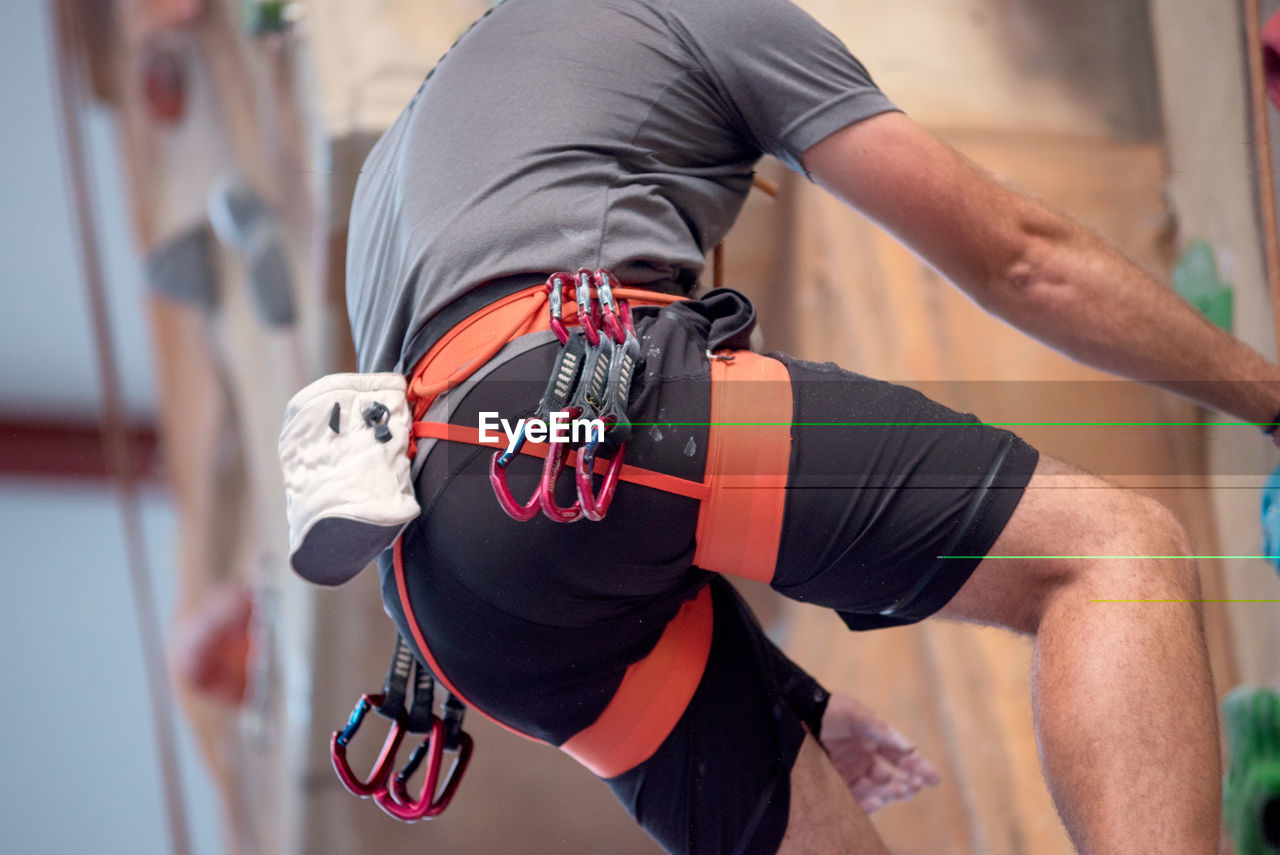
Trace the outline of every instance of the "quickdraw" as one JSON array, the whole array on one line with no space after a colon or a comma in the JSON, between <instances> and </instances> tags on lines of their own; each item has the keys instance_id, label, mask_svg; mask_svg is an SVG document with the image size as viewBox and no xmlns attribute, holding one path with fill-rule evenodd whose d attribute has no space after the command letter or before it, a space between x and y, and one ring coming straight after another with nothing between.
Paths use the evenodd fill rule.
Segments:
<instances>
[{"instance_id":1,"label":"quickdraw","mask_svg":"<svg viewBox=\"0 0 1280 855\"><path fill-rule=\"evenodd\" d=\"M344 728L332 735L330 746L332 763L339 778L348 791L361 798L372 797L382 810L398 820L413 822L438 816L450 803L467 768L473 749L473 740L462 728L466 708L452 695L447 695L442 706L443 719L433 713L435 682L429 671L416 661L404 640L397 635L396 647L381 694L362 694ZM347 755L348 746L371 709L391 721L391 726L375 764L368 775L360 776L352 770ZM407 734L425 734L400 772L395 771L399 748ZM408 782L425 762L424 780L416 797L409 794ZM446 753L454 755L442 788L439 783ZM408 682L412 674L414 683L412 705L406 710Z\"/></svg>"},{"instance_id":2,"label":"quickdraw","mask_svg":"<svg viewBox=\"0 0 1280 855\"><path fill-rule=\"evenodd\" d=\"M585 518L596 522L604 518L616 490L631 426L626 412L628 397L640 350L628 304L614 297L617 280L608 270L581 268L574 274L554 273L546 280L550 326L560 342L555 367L534 415L545 422L558 413L569 419L599 419L606 426L604 439L618 445L598 491L593 482L593 468L601 437L590 437L577 456L575 481L578 500L566 507L557 504L553 493L570 451L569 442L556 442L546 455L538 488L524 504L514 498L507 481L506 468L526 442L523 429L509 449L493 453L490 464L490 481L501 508L516 521L529 521L541 510L550 520L566 523ZM563 319L564 292L573 288L579 326L570 331Z\"/></svg>"}]
</instances>

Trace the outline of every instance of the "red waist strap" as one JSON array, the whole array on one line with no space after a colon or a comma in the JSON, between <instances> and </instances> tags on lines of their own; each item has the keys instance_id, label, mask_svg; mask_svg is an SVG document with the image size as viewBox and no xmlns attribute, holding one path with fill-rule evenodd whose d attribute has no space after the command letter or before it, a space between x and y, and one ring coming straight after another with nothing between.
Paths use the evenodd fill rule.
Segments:
<instances>
[{"instance_id":1,"label":"red waist strap","mask_svg":"<svg viewBox=\"0 0 1280 855\"><path fill-rule=\"evenodd\" d=\"M507 343L525 334L551 329L546 286L537 286L507 296L492 303L471 315L450 329L417 363L410 375L408 398L413 406L415 420L421 418L433 399L442 392L462 382L497 354ZM667 305L685 298L659 292L633 288L614 288L614 297L635 305ZM572 300L565 300L562 318L567 325L577 320L577 304Z\"/></svg>"}]
</instances>

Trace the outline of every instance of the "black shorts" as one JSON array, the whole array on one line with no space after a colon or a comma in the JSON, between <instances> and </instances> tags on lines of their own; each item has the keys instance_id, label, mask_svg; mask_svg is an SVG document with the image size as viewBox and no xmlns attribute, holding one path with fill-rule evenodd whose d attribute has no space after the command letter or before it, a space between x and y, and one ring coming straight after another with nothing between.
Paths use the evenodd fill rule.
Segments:
<instances>
[{"instance_id":1,"label":"black shorts","mask_svg":"<svg viewBox=\"0 0 1280 855\"><path fill-rule=\"evenodd\" d=\"M829 694L767 639L751 611L723 577L711 578L715 625L712 645L701 683L675 729L649 760L606 783L631 814L668 852L737 855L775 852L783 837L788 819L790 773L807 731L818 735Z\"/></svg>"},{"instance_id":2,"label":"black shorts","mask_svg":"<svg viewBox=\"0 0 1280 855\"><path fill-rule=\"evenodd\" d=\"M490 449L443 441L429 452L415 485L424 512L403 534L401 584L389 560L382 561L384 599L404 638L414 639L408 611L443 675L478 709L529 736L560 746L596 722L617 692L629 665L645 659L682 606L711 584L715 629L700 684L676 726L648 759L607 782L644 828L671 852L774 852L786 827L789 773L807 727L817 733L827 694L773 646L721 577L696 565L700 501L624 481L605 520L564 525L539 516L523 524L509 519L497 505L488 478ZM784 367L792 402L783 499L770 584L788 597L833 608L855 630L910 623L935 613L959 590L1011 516L1037 462L1037 453L1013 435L942 407L911 390L822 365L776 356ZM628 414L636 425L626 451L626 463L693 481L707 477L711 407L709 349L738 343L750 324L734 313L750 312L722 295L714 300L636 311L642 361ZM531 413L552 368L556 346L549 340L510 358L501 356L481 380L448 393L449 422L474 428L486 410L511 418ZM510 485L519 498L531 494L540 473L540 461L522 456L508 467ZM567 474L556 488L561 505L575 497ZM763 358L742 352L742 362Z\"/></svg>"}]
</instances>

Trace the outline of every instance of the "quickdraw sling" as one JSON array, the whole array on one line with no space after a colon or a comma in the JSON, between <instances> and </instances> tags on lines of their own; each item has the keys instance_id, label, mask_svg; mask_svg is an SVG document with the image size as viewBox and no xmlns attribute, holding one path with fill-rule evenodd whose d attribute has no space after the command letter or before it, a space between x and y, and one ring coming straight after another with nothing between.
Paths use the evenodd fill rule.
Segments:
<instances>
[{"instance_id":1,"label":"quickdraw sling","mask_svg":"<svg viewBox=\"0 0 1280 855\"><path fill-rule=\"evenodd\" d=\"M371 797L382 810L394 818L410 823L439 816L450 803L467 768L473 749L473 740L462 728L466 707L447 691L438 717L434 712L435 682L430 672L417 661L403 638L397 635L395 649L381 693L361 695L344 729L333 733L330 743L331 760L339 779L348 791L361 798ZM371 710L390 721L391 726L372 770L364 777L352 771L347 756L348 746ZM407 734L422 734L423 738L401 770L396 771L398 752ZM416 797L409 793L409 781L425 763L423 782ZM453 755L453 760L441 786L445 753ZM412 704L406 706L409 678L413 676Z\"/></svg>"},{"instance_id":2,"label":"quickdraw sling","mask_svg":"<svg viewBox=\"0 0 1280 855\"><path fill-rule=\"evenodd\" d=\"M557 506L554 495L555 484L565 466L571 442L555 442L546 457L538 488L523 505L514 498L507 483L506 468L526 442L527 420L509 449L492 454L489 479L501 508L516 521L529 521L540 511L555 522L569 523L585 518L596 522L604 518L616 489L631 427L626 408L639 350L628 302L614 300L616 280L606 269L591 271L584 268L571 277L568 273L555 273L546 281L551 329L561 342L554 367L534 417L544 423L551 423L559 416L565 421L596 420L604 427L604 436L590 435L577 455L575 466L578 500L568 507ZM602 439L617 444L598 492L592 482L597 452ZM579 326L570 331L563 320L564 293L571 288L574 292ZM593 303L590 290L594 284L597 298Z\"/></svg>"}]
</instances>

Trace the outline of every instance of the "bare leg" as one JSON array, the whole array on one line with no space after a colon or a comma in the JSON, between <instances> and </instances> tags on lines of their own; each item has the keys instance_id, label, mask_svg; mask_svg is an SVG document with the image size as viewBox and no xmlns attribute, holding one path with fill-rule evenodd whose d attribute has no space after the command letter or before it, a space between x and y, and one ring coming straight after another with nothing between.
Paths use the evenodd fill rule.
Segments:
<instances>
[{"instance_id":1,"label":"bare leg","mask_svg":"<svg viewBox=\"0 0 1280 855\"><path fill-rule=\"evenodd\" d=\"M1042 760L1053 798L1076 846L1087 855L1142 852L1210 854L1218 852L1221 778L1214 698L1200 612L1198 578L1193 562L1185 558L1115 558L1106 556L1185 556L1190 550L1184 531L1163 506L1048 458L1042 458L1025 496L989 555L1057 556L1085 555L1097 558L986 559L942 614L1035 634L1034 705ZM1172 600L1176 602L1100 603L1099 599Z\"/></svg>"},{"instance_id":2,"label":"bare leg","mask_svg":"<svg viewBox=\"0 0 1280 855\"><path fill-rule=\"evenodd\" d=\"M812 736L806 736L791 774L791 791L787 830L777 855L887 855L888 851L864 812L858 805L828 757Z\"/></svg>"}]
</instances>

